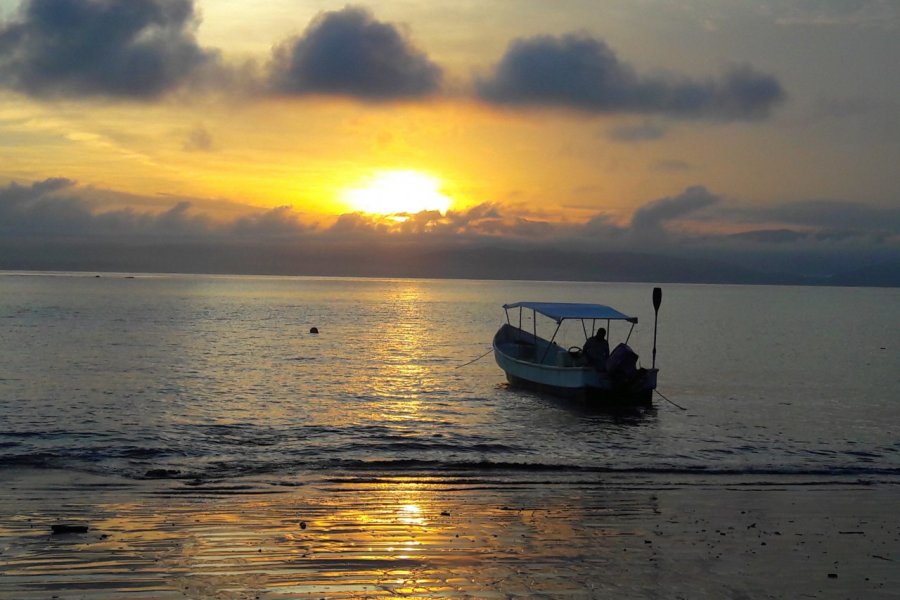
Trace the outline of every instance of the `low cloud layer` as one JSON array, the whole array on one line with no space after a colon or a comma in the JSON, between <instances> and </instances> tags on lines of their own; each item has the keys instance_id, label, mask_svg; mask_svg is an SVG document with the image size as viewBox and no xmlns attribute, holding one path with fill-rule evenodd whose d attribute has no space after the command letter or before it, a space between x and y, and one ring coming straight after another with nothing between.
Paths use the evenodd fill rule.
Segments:
<instances>
[{"instance_id":1,"label":"low cloud layer","mask_svg":"<svg viewBox=\"0 0 900 600\"><path fill-rule=\"evenodd\" d=\"M746 120L766 117L773 107L785 99L785 92L777 79L746 66L733 68L717 79L694 80L684 77L640 76L630 65L621 61L603 41L584 35L569 34L561 37L540 36L514 41L489 76L476 82L478 93L486 101L501 105L566 108L595 113L652 113L675 117L707 118L731 120Z\"/></svg>"},{"instance_id":2,"label":"low cloud layer","mask_svg":"<svg viewBox=\"0 0 900 600\"><path fill-rule=\"evenodd\" d=\"M768 8L776 24L787 27L801 27L834 28L842 27L865 28L871 27L889 30L897 30L900 26L900 6L889 0L866 0L838 1L833 2L817 1L786 3L778 3Z\"/></svg>"},{"instance_id":3,"label":"low cloud layer","mask_svg":"<svg viewBox=\"0 0 900 600\"><path fill-rule=\"evenodd\" d=\"M720 202L721 198L711 193L704 186L694 186L677 195L656 200L642 206L634 213L631 224L632 230L641 235L659 235L663 233L666 222L687 216L692 213Z\"/></svg>"},{"instance_id":4,"label":"low cloud layer","mask_svg":"<svg viewBox=\"0 0 900 600\"><path fill-rule=\"evenodd\" d=\"M245 207L243 216L225 222L211 217L201 200L176 200L162 210L95 210L94 205L108 204L107 198L112 192L81 187L66 178L53 178L25 185L13 182L0 189L0 235L182 235L267 237L316 235L355 236L421 236L446 239L513 238L535 241L568 240L578 242L601 242L607 245L678 243L690 239L731 239L764 243L782 243L803 240L879 240L900 246L900 209L874 207L839 201L805 201L751 208L730 204L703 186L692 186L675 195L649 201L637 208L627 223L602 213L582 223L551 221L495 203L487 202L461 210L431 211L401 215L403 219L360 213L343 214L328 228L306 220L290 206L263 210ZM718 221L745 228L741 234L692 233L691 222L709 223ZM160 204L160 200L146 200L145 205ZM757 222L766 226L753 228Z\"/></svg>"},{"instance_id":5,"label":"low cloud layer","mask_svg":"<svg viewBox=\"0 0 900 600\"><path fill-rule=\"evenodd\" d=\"M190 271L403 276L504 277L530 277L667 279L673 281L804 282L803 277L841 272L863 273L847 282L895 285L893 271L870 270L879 263L900 265L900 219L897 211L838 202L796 203L757 209L729 206L724 199L699 185L677 194L645 203L626 224L603 213L583 223L548 221L492 202L445 213L429 211L405 215L405 220L358 213L344 214L328 227L309 221L288 206L264 210L247 208L244 216L226 221L214 219L197 203L177 200L162 211L96 210L95 200L111 192L80 187L69 179L56 178L25 185L11 183L0 190L0 268L102 268ZM708 221L730 214L732 224L766 222L767 226L736 233L701 233L691 228L692 221ZM541 256L541 269L533 272L524 256ZM607 271L595 271L599 253L605 256ZM483 257L506 257L488 270ZM450 271L434 270L441 260L453 265ZM558 273L551 270L555 259L565 264ZM768 225L780 214L782 227Z\"/></svg>"},{"instance_id":6,"label":"low cloud layer","mask_svg":"<svg viewBox=\"0 0 900 600\"><path fill-rule=\"evenodd\" d=\"M765 220L777 221L789 224L832 230L850 230L879 231L887 234L900 235L900 208L894 207L883 208L868 206L850 202L833 200L807 200L782 204L767 208L739 211L735 215L750 222Z\"/></svg>"},{"instance_id":7,"label":"low cloud layer","mask_svg":"<svg viewBox=\"0 0 900 600\"><path fill-rule=\"evenodd\" d=\"M19 14L7 23L0 25L0 84L37 97L76 96L103 96L145 100L159 97L182 86L202 67L215 61L216 53L201 48L196 41L195 32L197 24L192 0L26 0L21 6Z\"/></svg>"},{"instance_id":8,"label":"low cloud layer","mask_svg":"<svg viewBox=\"0 0 900 600\"><path fill-rule=\"evenodd\" d=\"M435 93L440 88L442 69L414 46L398 27L392 24L378 21L365 9L348 7L342 10L320 14L300 37L287 41L276 51L269 83L276 93L292 95L316 94L345 95L367 100L389 100L420 97Z\"/></svg>"},{"instance_id":9,"label":"low cloud layer","mask_svg":"<svg viewBox=\"0 0 900 600\"><path fill-rule=\"evenodd\" d=\"M188 234L201 234L213 231L212 220L202 215L189 214L190 203L185 201L176 202L170 209L158 213L140 212L129 209L101 212L93 212L89 201L81 197L86 191L77 189L76 182L63 178L52 178L25 186L13 182L0 189L0 236L33 236L58 235L69 236L126 235L140 234L166 237Z\"/></svg>"}]
</instances>

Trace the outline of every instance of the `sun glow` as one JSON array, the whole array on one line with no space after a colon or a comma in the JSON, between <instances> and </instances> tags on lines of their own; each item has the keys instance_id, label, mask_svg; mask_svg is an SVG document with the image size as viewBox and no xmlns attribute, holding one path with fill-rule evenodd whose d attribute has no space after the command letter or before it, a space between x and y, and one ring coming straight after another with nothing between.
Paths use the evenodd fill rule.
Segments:
<instances>
[{"instance_id":1,"label":"sun glow","mask_svg":"<svg viewBox=\"0 0 900 600\"><path fill-rule=\"evenodd\" d=\"M344 191L344 199L352 209L361 212L383 215L410 214L433 210L445 213L452 203L452 199L440 192L440 181L435 177L415 171L404 170L380 172L366 182L365 186Z\"/></svg>"}]
</instances>

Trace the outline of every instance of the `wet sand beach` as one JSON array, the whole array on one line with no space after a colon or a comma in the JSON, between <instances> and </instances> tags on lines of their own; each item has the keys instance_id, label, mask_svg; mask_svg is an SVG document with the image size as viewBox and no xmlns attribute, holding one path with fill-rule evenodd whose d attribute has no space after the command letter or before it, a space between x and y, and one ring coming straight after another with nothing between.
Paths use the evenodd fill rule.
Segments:
<instances>
[{"instance_id":1,"label":"wet sand beach","mask_svg":"<svg viewBox=\"0 0 900 600\"><path fill-rule=\"evenodd\" d=\"M375 473L275 481L129 480L53 471L7 470L0 507L0 598L244 598L248 599L406 597L465 598L896 598L900 583L900 525L896 518L897 489L893 484L828 481L797 478L721 477L715 482L667 476L590 476L565 480L553 476L517 478L516 473L382 475ZM53 534L51 527L60 523L89 526L86 533Z\"/></svg>"}]
</instances>

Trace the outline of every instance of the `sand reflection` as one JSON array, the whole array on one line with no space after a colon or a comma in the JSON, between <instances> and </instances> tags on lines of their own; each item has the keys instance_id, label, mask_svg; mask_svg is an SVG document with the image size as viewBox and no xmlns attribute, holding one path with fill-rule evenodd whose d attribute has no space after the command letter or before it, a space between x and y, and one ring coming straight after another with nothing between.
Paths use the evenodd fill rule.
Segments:
<instances>
[{"instance_id":1,"label":"sand reflection","mask_svg":"<svg viewBox=\"0 0 900 600\"><path fill-rule=\"evenodd\" d=\"M0 535L19 552L9 553L2 585L17 584L39 596L48 590L79 587L87 596L125 590L151 592L153 597L307 597L337 597L391 595L444 597L463 596L486 590L526 590L519 575L522 559L548 561L555 565L540 577L548 592L572 577L565 564L582 546L571 543L577 536L568 523L577 516L564 504L547 505L548 498L541 498L540 507L509 506L515 500L501 489L472 492L435 478L376 478L326 482L290 493L274 493L268 486L235 492L213 484L177 487L137 502L71 506L64 517L90 523L90 533L64 538L47 535L49 523L64 515L43 513L31 521L29 529L5 528Z\"/></svg>"},{"instance_id":2,"label":"sand reflection","mask_svg":"<svg viewBox=\"0 0 900 600\"><path fill-rule=\"evenodd\" d=\"M836 597L883 597L897 579L888 553L894 530L884 525L884 502L891 493L832 488L828 493L841 501L822 508L796 501L806 488L718 488L714 495L657 481L638 486L635 481L553 483L507 479L490 481L471 474L456 477L356 475L343 479L304 480L302 486L283 492L284 486L152 483L141 489L112 488L100 481L91 503L83 481L65 485L27 482L15 501L0 501L0 598L238 598L242 599L408 597L454 598L605 597L762 597L775 590L794 598L810 585L796 575L840 564L842 579L817 579L819 587L828 581ZM63 536L49 535L50 525L62 519L90 524L89 533ZM844 503L853 510L834 511ZM737 571L749 574L736 580Z\"/></svg>"}]
</instances>

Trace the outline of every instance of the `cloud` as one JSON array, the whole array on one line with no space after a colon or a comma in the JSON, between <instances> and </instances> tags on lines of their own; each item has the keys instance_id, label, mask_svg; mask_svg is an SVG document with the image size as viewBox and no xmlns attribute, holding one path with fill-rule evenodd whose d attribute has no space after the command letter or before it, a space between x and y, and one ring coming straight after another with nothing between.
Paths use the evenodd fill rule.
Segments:
<instances>
[{"instance_id":1,"label":"cloud","mask_svg":"<svg viewBox=\"0 0 900 600\"><path fill-rule=\"evenodd\" d=\"M795 243L808 237L806 234L788 229L766 229L762 230L755 230L729 235L730 239L741 241L747 241L768 244L778 244Z\"/></svg>"},{"instance_id":2,"label":"cloud","mask_svg":"<svg viewBox=\"0 0 900 600\"><path fill-rule=\"evenodd\" d=\"M299 217L292 207L286 206L281 206L260 213L239 217L227 229L231 232L243 236L290 236L313 229L314 226L302 223Z\"/></svg>"},{"instance_id":3,"label":"cloud","mask_svg":"<svg viewBox=\"0 0 900 600\"><path fill-rule=\"evenodd\" d=\"M645 123L626 125L613 128L608 131L608 138L614 141L630 143L651 141L663 138L667 132L664 127L656 123L644 122Z\"/></svg>"},{"instance_id":4,"label":"cloud","mask_svg":"<svg viewBox=\"0 0 900 600\"><path fill-rule=\"evenodd\" d=\"M760 208L739 208L729 210L728 214L745 222L761 222L774 221L804 227L817 228L821 230L882 232L900 236L900 208L893 207L881 208L852 202L835 200L804 200Z\"/></svg>"},{"instance_id":5,"label":"cloud","mask_svg":"<svg viewBox=\"0 0 900 600\"><path fill-rule=\"evenodd\" d=\"M330 227L309 221L288 205L265 210L229 202L227 207L232 217L212 217L223 206L223 202L197 199L122 196L108 190L81 187L67 178L52 178L26 185L12 183L0 188L0 236L72 236L237 239L248 240L325 238L352 241L383 238L456 241L495 240L519 240L525 243L573 243L587 247L626 248L652 240L659 246L677 246L685 242L753 245L757 247L797 245L818 246L855 243L900 246L900 209L871 207L848 202L828 201L807 201L760 207L725 206L721 197L700 186L689 187L677 195L655 199L637 208L628 223L603 212L584 222L555 221L500 204L488 202L459 210L429 211L392 216L350 213L339 216ZM677 236L670 236L669 223L700 217L730 224L729 230L743 232L715 234L706 226L704 234L680 230ZM766 224L758 229L751 228L754 223ZM130 208L115 208L125 202Z\"/></svg>"},{"instance_id":6,"label":"cloud","mask_svg":"<svg viewBox=\"0 0 900 600\"><path fill-rule=\"evenodd\" d=\"M886 30L893 30L900 27L900 7L892 0L838 0L834 1L816 0L802 0L797 2L786 3L774 9L775 23L780 26L838 28L844 27L853 28L876 28Z\"/></svg>"},{"instance_id":7,"label":"cloud","mask_svg":"<svg viewBox=\"0 0 900 600\"><path fill-rule=\"evenodd\" d=\"M195 37L196 20L192 0L25 0L17 16L0 27L0 84L34 96L45 97L68 96L103 96L143 100L156 98L183 85L202 67L215 61L216 55L199 47Z\"/></svg>"},{"instance_id":8,"label":"cloud","mask_svg":"<svg viewBox=\"0 0 900 600\"><path fill-rule=\"evenodd\" d=\"M608 215L601 214L593 217L586 222L582 228L581 235L591 238L610 240L620 239L622 235L628 231L614 222Z\"/></svg>"},{"instance_id":9,"label":"cloud","mask_svg":"<svg viewBox=\"0 0 900 600\"><path fill-rule=\"evenodd\" d=\"M382 101L421 97L437 92L442 78L442 69L415 47L397 26L375 20L369 12L359 7L347 7L342 10L322 13L310 24L302 36L288 41L276 49L269 82L275 92L288 95L320 94L348 96L371 101Z\"/></svg>"},{"instance_id":10,"label":"cloud","mask_svg":"<svg viewBox=\"0 0 900 600\"><path fill-rule=\"evenodd\" d=\"M183 146L183 150L187 152L211 152L214 148L213 137L204 127L197 127L189 132Z\"/></svg>"},{"instance_id":11,"label":"cloud","mask_svg":"<svg viewBox=\"0 0 900 600\"><path fill-rule=\"evenodd\" d=\"M73 229L82 230L90 225L91 217L90 213L81 201L65 198L54 198L55 193L73 186L74 182L64 178L52 178L25 186L14 183L0 189L0 232L17 233L37 231L50 232L61 232Z\"/></svg>"},{"instance_id":12,"label":"cloud","mask_svg":"<svg viewBox=\"0 0 900 600\"><path fill-rule=\"evenodd\" d=\"M540 36L513 41L490 76L476 81L477 93L486 101L500 105L568 108L593 113L627 113L656 114L680 118L702 118L732 120L747 120L767 117L775 105L784 100L785 93L780 83L772 76L760 73L747 66L734 67L718 78L697 81L682 77L641 76L629 65L621 61L603 41L581 34L569 34L561 37Z\"/></svg>"},{"instance_id":13,"label":"cloud","mask_svg":"<svg viewBox=\"0 0 900 600\"><path fill-rule=\"evenodd\" d=\"M340 215L333 225L329 228L329 232L338 236L351 236L366 235L388 231L387 226L379 222L377 218L359 213L349 213Z\"/></svg>"},{"instance_id":14,"label":"cloud","mask_svg":"<svg viewBox=\"0 0 900 600\"><path fill-rule=\"evenodd\" d=\"M797 282L802 274L823 275L861 269L876 263L900 264L900 209L882 209L843 202L802 202L762 208L728 208L718 196L699 186L642 205L627 225L607 214L599 214L584 223L543 220L501 204L485 203L461 210L407 214L403 223L389 217L356 213L341 215L330 228L307 222L289 206L263 210L245 207L243 216L222 221L203 213L208 202L175 200L163 210L102 209L112 191L80 187L70 179L54 178L25 185L12 183L0 188L0 268L272 273L391 276L520 277L587 279L593 278L700 281ZM686 219L714 205L717 209L704 213L721 219L731 215L731 225L766 221L766 227L737 234L681 231L677 236L664 235L673 220ZM772 227L768 222L777 214L804 227ZM900 284L896 278L864 279L859 280ZM146 198L140 206L159 206L159 198ZM832 227L843 220L845 228Z\"/></svg>"},{"instance_id":15,"label":"cloud","mask_svg":"<svg viewBox=\"0 0 900 600\"><path fill-rule=\"evenodd\" d=\"M157 213L143 213L127 209L102 212L93 212L89 202L80 197L74 181L62 178L52 178L25 186L13 182L0 189L0 234L11 235L154 235L159 236L204 234L212 230L212 222L206 216L190 214L191 203L183 201L177 203L167 210Z\"/></svg>"},{"instance_id":16,"label":"cloud","mask_svg":"<svg viewBox=\"0 0 900 600\"><path fill-rule=\"evenodd\" d=\"M651 166L652 169L658 171L682 171L689 170L693 168L691 164L685 161L678 159L661 159L654 162Z\"/></svg>"},{"instance_id":17,"label":"cloud","mask_svg":"<svg viewBox=\"0 0 900 600\"><path fill-rule=\"evenodd\" d=\"M23 0L18 13L0 25L0 85L36 97L99 97L146 101L189 87L258 98L260 94L342 96L370 102L409 100L431 97L442 91L443 69L412 42L404 27L378 20L367 9L356 6L320 13L301 34L278 45L264 69L251 60L241 65L224 63L218 50L200 47L195 33L199 23L194 0ZM700 80L676 76L643 76L617 57L602 40L571 33L562 37L540 36L513 41L488 77L474 79L474 94L483 101L498 105L570 108L591 114L624 113L670 117L739 120L764 118L786 97L779 80L745 65L732 68L719 77ZM657 139L665 133L659 125L646 125L612 130L611 137L622 142ZM188 150L209 150L200 130L184 147Z\"/></svg>"},{"instance_id":18,"label":"cloud","mask_svg":"<svg viewBox=\"0 0 900 600\"><path fill-rule=\"evenodd\" d=\"M688 188L681 194L656 200L642 206L634 213L631 223L631 227L634 232L640 234L656 234L663 231L663 225L668 221L677 219L720 202L722 198L711 193L704 186L694 186Z\"/></svg>"},{"instance_id":19,"label":"cloud","mask_svg":"<svg viewBox=\"0 0 900 600\"><path fill-rule=\"evenodd\" d=\"M483 203L464 210L450 210L444 213L432 210L402 215L404 220L398 223L395 219L359 213L342 214L326 233L340 235L396 234L417 236L426 235L433 237L451 237L489 235L514 235L516 230L521 228L521 217L503 215L500 207L491 203Z\"/></svg>"}]
</instances>

